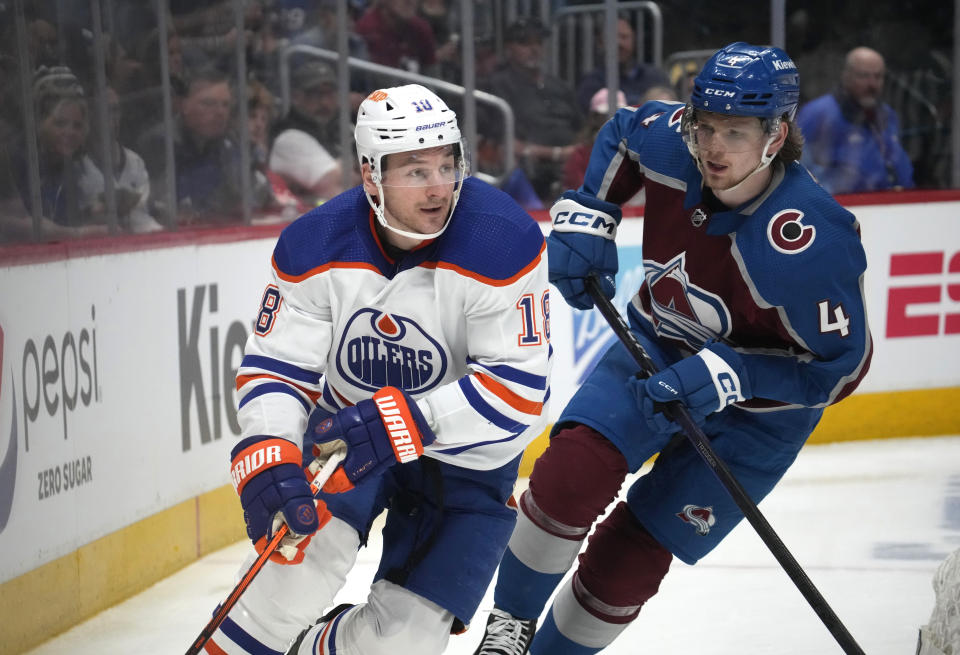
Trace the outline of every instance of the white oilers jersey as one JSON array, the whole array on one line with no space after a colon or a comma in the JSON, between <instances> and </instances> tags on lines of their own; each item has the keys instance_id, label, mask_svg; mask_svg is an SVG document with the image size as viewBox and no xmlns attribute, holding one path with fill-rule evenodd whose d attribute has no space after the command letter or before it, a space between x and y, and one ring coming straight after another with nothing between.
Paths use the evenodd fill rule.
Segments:
<instances>
[{"instance_id":1,"label":"white oilers jersey","mask_svg":"<svg viewBox=\"0 0 960 655\"><path fill-rule=\"evenodd\" d=\"M437 437L424 454L463 467L485 470L501 466L517 456L546 426L550 363L548 283L544 242L539 226L506 195L481 182L467 178L450 224L441 236L393 260L378 239L370 208L360 186L348 191L290 224L281 234L272 259L274 278L263 294L255 331L249 338L237 380L242 436L276 435L301 444L308 414L316 405L331 413L369 397L383 386L398 386L415 398Z\"/></svg>"}]
</instances>

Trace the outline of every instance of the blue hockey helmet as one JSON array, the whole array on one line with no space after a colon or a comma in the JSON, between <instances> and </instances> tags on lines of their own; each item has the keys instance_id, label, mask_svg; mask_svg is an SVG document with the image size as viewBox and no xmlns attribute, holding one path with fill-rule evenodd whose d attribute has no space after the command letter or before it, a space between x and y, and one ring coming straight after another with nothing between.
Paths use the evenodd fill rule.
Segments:
<instances>
[{"instance_id":1,"label":"blue hockey helmet","mask_svg":"<svg viewBox=\"0 0 960 655\"><path fill-rule=\"evenodd\" d=\"M695 79L690 104L696 109L723 114L771 119L776 119L786 115L789 120L794 118L799 102L799 75L795 64L782 49L770 46L755 46L740 41L723 47L709 59Z\"/></svg>"}]
</instances>

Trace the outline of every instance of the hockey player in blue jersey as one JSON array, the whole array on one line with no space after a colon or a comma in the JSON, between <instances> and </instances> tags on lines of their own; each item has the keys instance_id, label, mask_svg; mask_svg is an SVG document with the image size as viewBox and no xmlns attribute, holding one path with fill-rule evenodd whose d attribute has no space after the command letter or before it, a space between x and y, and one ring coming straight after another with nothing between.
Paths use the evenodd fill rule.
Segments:
<instances>
[{"instance_id":1,"label":"hockey player in blue jersey","mask_svg":"<svg viewBox=\"0 0 960 655\"><path fill-rule=\"evenodd\" d=\"M207 644L210 653L383 654L444 652L450 634L469 622L491 581L517 517L509 502L523 449L545 426L544 405L549 394L549 302L544 238L538 225L510 197L469 175L456 116L437 95L417 84L373 91L360 105L355 135L363 182L296 220L283 231L272 254L272 272L237 377L241 439L233 449L231 470L251 539L260 550L284 521L291 531ZM376 517L387 509L380 566L366 602L328 611ZM334 451L345 451L345 460L326 486L320 503L313 502L303 466Z\"/></svg>"},{"instance_id":2,"label":"hockey player in blue jersey","mask_svg":"<svg viewBox=\"0 0 960 655\"><path fill-rule=\"evenodd\" d=\"M624 630L657 591L674 557L692 565L713 549L743 517L732 498L660 408L665 401L682 400L754 501L759 502L786 472L826 407L852 392L867 371L872 352L862 284L866 262L856 219L825 192L799 163L803 140L793 121L799 97L798 73L792 60L779 48L733 43L712 55L697 78L688 105L657 102L619 110L598 134L581 188L566 192L551 210L553 229L548 241L550 279L574 308L587 309L593 304L583 282L592 270L602 275L610 297L618 264L614 239L622 205L641 188L647 190L643 234L644 282L628 308L631 327L661 372L647 379L637 379L637 365L619 341L613 345L563 411L521 497L518 522L500 567L494 602L478 655L578 655L600 652ZM574 561L594 522L617 495L626 476L659 452L651 471L637 479L591 536L572 578L561 586L538 631L537 622L549 598Z\"/></svg>"}]
</instances>

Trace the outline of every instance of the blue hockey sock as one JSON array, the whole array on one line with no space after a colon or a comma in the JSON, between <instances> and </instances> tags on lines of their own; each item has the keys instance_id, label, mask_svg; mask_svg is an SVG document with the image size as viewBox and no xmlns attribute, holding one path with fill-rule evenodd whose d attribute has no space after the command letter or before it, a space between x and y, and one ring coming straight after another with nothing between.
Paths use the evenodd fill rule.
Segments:
<instances>
[{"instance_id":1,"label":"blue hockey sock","mask_svg":"<svg viewBox=\"0 0 960 655\"><path fill-rule=\"evenodd\" d=\"M551 594L562 579L565 573L546 574L534 570L521 562L508 547L500 564L494 597L495 606L518 618L527 619L538 618Z\"/></svg>"},{"instance_id":2,"label":"blue hockey sock","mask_svg":"<svg viewBox=\"0 0 960 655\"><path fill-rule=\"evenodd\" d=\"M592 648L575 642L563 635L558 629L553 614L553 608L547 614L542 626L539 627L535 635L529 651L530 655L589 655L600 652L602 648Z\"/></svg>"}]
</instances>

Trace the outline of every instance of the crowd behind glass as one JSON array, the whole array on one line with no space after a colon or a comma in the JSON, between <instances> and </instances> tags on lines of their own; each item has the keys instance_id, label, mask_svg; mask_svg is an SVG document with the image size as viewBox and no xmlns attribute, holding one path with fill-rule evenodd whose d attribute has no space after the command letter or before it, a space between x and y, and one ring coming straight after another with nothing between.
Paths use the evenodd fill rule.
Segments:
<instances>
[{"instance_id":1,"label":"crowd behind glass","mask_svg":"<svg viewBox=\"0 0 960 655\"><path fill-rule=\"evenodd\" d=\"M0 245L268 221L286 222L359 181L353 154L341 152L337 67L305 54L290 58L289 111L282 112L280 66L283 50L296 44L338 50L337 3L333 0L4 0L0 8ZM810 2L786 13L786 47L800 68L803 105L798 119L807 141L804 163L832 193L949 187L953 2L875 3L869 25L856 12L825 2ZM580 2L531 3L526 15L504 0L473 2L475 87L505 99L514 111L515 132L506 135L501 116L478 105L477 140L472 145L472 165L530 209L547 208L564 189L579 185L593 137L610 111L602 38L596 38L593 70L551 71L550 48L583 48L582 41L567 43L546 14ZM770 42L770 10L719 8L708 2L661 1L663 52L640 51L652 24L627 11L618 16L616 44L620 91L613 100L618 107L652 100L685 101L699 56L733 40ZM462 0L349 0L346 4L349 56L459 84L465 79L460 38ZM353 112L368 90L400 82L383 75L353 70L348 87ZM502 146L512 137L517 165L506 171ZM596 4L598 33L603 26L603 4ZM448 97L451 106L462 105L462 98Z\"/></svg>"}]
</instances>

